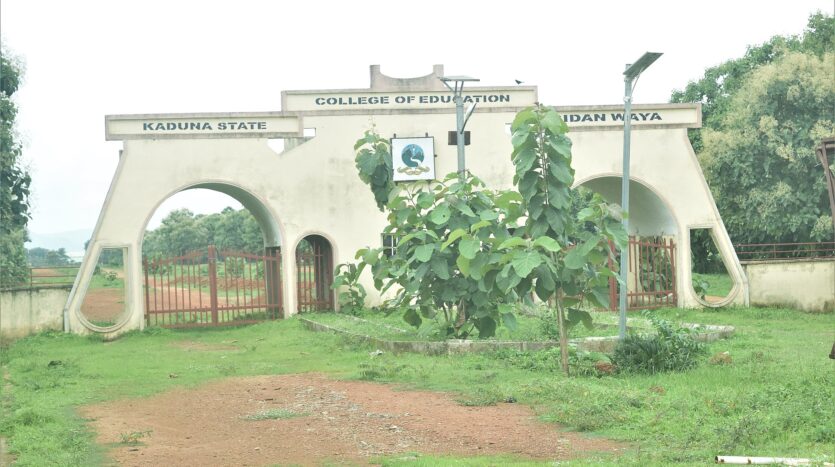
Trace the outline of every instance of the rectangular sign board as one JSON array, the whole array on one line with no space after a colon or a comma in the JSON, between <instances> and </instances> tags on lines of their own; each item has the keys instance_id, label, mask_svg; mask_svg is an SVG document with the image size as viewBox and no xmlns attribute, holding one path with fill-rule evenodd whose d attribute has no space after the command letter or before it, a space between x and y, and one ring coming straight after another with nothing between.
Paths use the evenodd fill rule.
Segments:
<instances>
[{"instance_id":1,"label":"rectangular sign board","mask_svg":"<svg viewBox=\"0 0 835 467\"><path fill-rule=\"evenodd\" d=\"M449 91L415 91L385 92L362 90L324 91L282 91L282 111L316 111L321 112L344 111L407 110L428 109L454 109L453 93ZM537 102L536 87L514 87L475 88L465 89L463 93L464 105L474 103L481 109L491 108L496 109L518 109L530 106Z\"/></svg>"},{"instance_id":2,"label":"rectangular sign board","mask_svg":"<svg viewBox=\"0 0 835 467\"><path fill-rule=\"evenodd\" d=\"M106 115L106 140L193 138L278 138L302 136L299 117L274 113L232 113L228 114L171 114L149 115Z\"/></svg>"},{"instance_id":3,"label":"rectangular sign board","mask_svg":"<svg viewBox=\"0 0 835 467\"><path fill-rule=\"evenodd\" d=\"M435 166L434 137L415 137L413 138L391 138L391 144L393 168L393 178L394 182L401 181L435 180Z\"/></svg>"}]
</instances>

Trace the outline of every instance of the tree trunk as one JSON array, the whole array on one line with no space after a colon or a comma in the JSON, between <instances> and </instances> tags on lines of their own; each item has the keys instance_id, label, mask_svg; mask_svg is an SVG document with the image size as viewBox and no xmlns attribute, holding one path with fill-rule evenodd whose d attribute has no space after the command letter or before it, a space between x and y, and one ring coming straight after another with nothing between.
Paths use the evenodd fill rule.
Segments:
<instances>
[{"instance_id":1,"label":"tree trunk","mask_svg":"<svg viewBox=\"0 0 835 467\"><path fill-rule=\"evenodd\" d=\"M558 321L560 340L561 360L561 364L566 376L570 376L568 358L568 345L567 334L565 326L565 322L562 305L562 291L558 290L556 297L556 304Z\"/></svg>"},{"instance_id":2,"label":"tree trunk","mask_svg":"<svg viewBox=\"0 0 835 467\"><path fill-rule=\"evenodd\" d=\"M466 310L466 305L462 300L459 305L457 319L454 325L457 334L460 329L465 324L467 319Z\"/></svg>"}]
</instances>

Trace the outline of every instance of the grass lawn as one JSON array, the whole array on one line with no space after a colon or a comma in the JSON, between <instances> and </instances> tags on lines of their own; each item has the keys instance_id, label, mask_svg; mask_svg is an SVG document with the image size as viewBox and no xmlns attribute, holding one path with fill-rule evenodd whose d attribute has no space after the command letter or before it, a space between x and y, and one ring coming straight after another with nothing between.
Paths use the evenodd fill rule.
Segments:
<instances>
[{"instance_id":1,"label":"grass lawn","mask_svg":"<svg viewBox=\"0 0 835 467\"><path fill-rule=\"evenodd\" d=\"M398 383L408 387L457 392L461 401L487 404L511 397L534 408L543 420L557 422L578 430L629 442L633 448L618 459L592 457L574 462L579 465L604 463L634 465L711 464L716 454L813 458L832 462L835 452L835 361L826 358L835 338L835 314L807 314L787 309L739 309L708 311L670 309L657 312L672 321L736 325L736 336L710 344L710 354L727 351L734 360L729 364L711 364L706 361L690 372L647 376L565 377L550 366L528 366L523 357L508 360L497 355L427 356L413 354L368 356L371 349L330 334L308 332L294 319L238 328L174 331L157 329L127 335L109 344L96 339L51 332L18 341L0 352L0 363L7 380L2 389L0 427L20 465L98 465L107 462L103 448L93 444L93 435L74 409L80 405L126 397L150 395L178 386L193 387L214 379L244 375L324 372L335 378L366 379ZM399 456L378 461L386 465L465 465L502 464L517 460L509 457L473 459ZM178 340L229 346L229 350L186 353L175 344Z\"/></svg>"},{"instance_id":2,"label":"grass lawn","mask_svg":"<svg viewBox=\"0 0 835 467\"><path fill-rule=\"evenodd\" d=\"M707 295L719 297L726 297L730 292L734 284L728 273L719 273L707 274L693 273L693 280L702 280L708 283L708 287L706 293Z\"/></svg>"},{"instance_id":3,"label":"grass lawn","mask_svg":"<svg viewBox=\"0 0 835 467\"><path fill-rule=\"evenodd\" d=\"M401 314L395 313L387 315L381 312L365 311L355 317L341 313L328 312L304 315L305 318L342 330L357 334L370 336L393 341L412 341L421 340L440 341L446 338L437 332L440 321L425 319L419 329L415 328L404 321ZM516 313L517 328L513 331L503 326L496 329L496 335L487 339L506 341L546 341L559 339L555 315L529 315ZM591 312L596 324L595 328L589 329L582 325L577 325L569 330L569 338L595 336L614 336L618 334L617 314L609 312ZM639 317L630 319L630 327L634 321L640 326L646 327L650 324ZM479 338L477 329L473 329L471 336L474 340Z\"/></svg>"}]
</instances>

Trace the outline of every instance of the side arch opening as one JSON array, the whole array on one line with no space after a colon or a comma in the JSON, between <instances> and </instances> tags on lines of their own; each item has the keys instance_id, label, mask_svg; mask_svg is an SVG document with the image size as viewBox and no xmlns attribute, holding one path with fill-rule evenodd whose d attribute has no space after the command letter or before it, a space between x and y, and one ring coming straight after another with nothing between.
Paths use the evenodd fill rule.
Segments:
<instances>
[{"instance_id":1,"label":"side arch opening","mask_svg":"<svg viewBox=\"0 0 835 467\"><path fill-rule=\"evenodd\" d=\"M334 270L333 249L329 240L320 234L306 235L298 244L296 248L297 290L298 312L309 312L334 310L333 274Z\"/></svg>"}]
</instances>

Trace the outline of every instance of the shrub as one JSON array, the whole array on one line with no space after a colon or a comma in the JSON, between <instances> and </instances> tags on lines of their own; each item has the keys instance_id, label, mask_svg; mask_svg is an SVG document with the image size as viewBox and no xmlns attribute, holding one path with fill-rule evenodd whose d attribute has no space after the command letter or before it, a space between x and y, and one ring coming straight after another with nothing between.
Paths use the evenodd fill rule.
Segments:
<instances>
[{"instance_id":1,"label":"shrub","mask_svg":"<svg viewBox=\"0 0 835 467\"><path fill-rule=\"evenodd\" d=\"M695 340L691 330L678 327L667 321L655 317L649 314L644 314L658 333L642 335L634 334L629 334L615 349L611 359L621 372L642 373L652 374L661 372L676 371L685 371L698 365L698 357L706 353L705 345Z\"/></svg>"}]
</instances>

